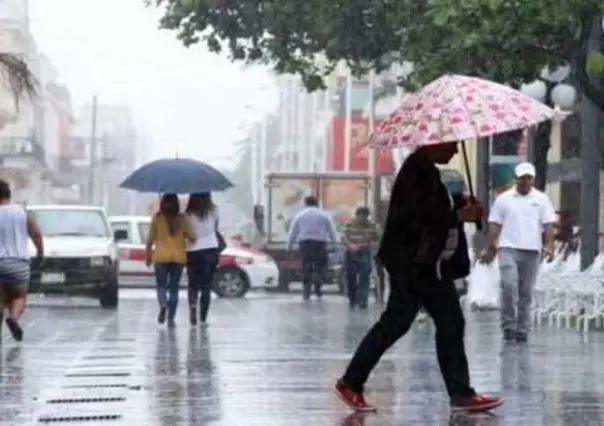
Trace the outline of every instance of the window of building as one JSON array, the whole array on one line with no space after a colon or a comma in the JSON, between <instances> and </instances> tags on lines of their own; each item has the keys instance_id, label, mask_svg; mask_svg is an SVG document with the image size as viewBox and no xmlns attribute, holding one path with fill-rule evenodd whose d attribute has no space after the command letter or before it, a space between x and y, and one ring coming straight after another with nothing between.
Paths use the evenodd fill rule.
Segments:
<instances>
[{"instance_id":1,"label":"window of building","mask_svg":"<svg viewBox=\"0 0 604 426\"><path fill-rule=\"evenodd\" d=\"M362 114L369 101L369 87L368 82L354 81L351 90L351 110L353 114ZM347 101L346 97L347 93L346 86L347 82L347 78L338 78L336 95L334 100L336 104L334 109L338 116L344 116L346 113L346 107Z\"/></svg>"}]
</instances>

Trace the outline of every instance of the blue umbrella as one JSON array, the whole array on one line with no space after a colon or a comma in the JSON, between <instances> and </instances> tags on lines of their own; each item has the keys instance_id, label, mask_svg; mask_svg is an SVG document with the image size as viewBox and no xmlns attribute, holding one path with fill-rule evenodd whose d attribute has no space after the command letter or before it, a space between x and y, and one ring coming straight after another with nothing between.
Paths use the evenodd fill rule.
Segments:
<instances>
[{"instance_id":1,"label":"blue umbrella","mask_svg":"<svg viewBox=\"0 0 604 426\"><path fill-rule=\"evenodd\" d=\"M208 164L191 159L175 158L157 160L142 166L131 174L128 178L121 183L119 187L141 192L164 193L174 193L178 194L212 192L226 190L234 185L220 172Z\"/></svg>"}]
</instances>

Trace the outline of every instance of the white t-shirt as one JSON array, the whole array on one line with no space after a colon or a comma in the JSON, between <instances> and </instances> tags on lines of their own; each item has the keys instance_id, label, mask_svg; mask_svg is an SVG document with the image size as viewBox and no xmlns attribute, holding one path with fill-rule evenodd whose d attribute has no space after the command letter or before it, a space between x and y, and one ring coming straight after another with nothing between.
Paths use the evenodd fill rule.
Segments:
<instances>
[{"instance_id":1,"label":"white t-shirt","mask_svg":"<svg viewBox=\"0 0 604 426\"><path fill-rule=\"evenodd\" d=\"M187 242L186 251L194 251L217 248L218 246L218 240L216 234L216 227L218 220L218 213L215 208L214 211L210 212L204 219L200 219L197 215L189 214L188 218L196 235L196 240L193 242Z\"/></svg>"},{"instance_id":2,"label":"white t-shirt","mask_svg":"<svg viewBox=\"0 0 604 426\"><path fill-rule=\"evenodd\" d=\"M30 257L28 245L28 241L29 235L27 229L27 214L25 210L21 205L15 204L6 204L0 206L0 258L29 259Z\"/></svg>"},{"instance_id":3,"label":"white t-shirt","mask_svg":"<svg viewBox=\"0 0 604 426\"><path fill-rule=\"evenodd\" d=\"M556 218L555 211L551 202L546 194L534 188L527 194L523 195L517 192L516 188L512 188L498 195L492 206L488 221L502 226L498 244L498 248L510 248L524 250L540 251L542 247L542 236L544 225L555 222Z\"/></svg>"}]
</instances>

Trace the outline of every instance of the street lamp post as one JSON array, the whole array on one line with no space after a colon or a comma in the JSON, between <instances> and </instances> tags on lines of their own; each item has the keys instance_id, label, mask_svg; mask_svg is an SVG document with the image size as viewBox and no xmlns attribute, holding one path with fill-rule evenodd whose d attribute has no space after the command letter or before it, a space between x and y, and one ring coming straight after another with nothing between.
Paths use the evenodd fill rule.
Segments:
<instances>
[{"instance_id":1,"label":"street lamp post","mask_svg":"<svg viewBox=\"0 0 604 426\"><path fill-rule=\"evenodd\" d=\"M575 107L576 103L577 93L573 86L563 82L570 73L569 69L563 69L550 75L543 76L531 83L522 86L521 91L525 94L551 107L555 107L565 111L570 111ZM535 130L530 132L528 147L528 159L535 164L538 173L535 179L535 186L541 190L545 190L547 179L547 157L550 146L550 137L552 126L551 120L540 124Z\"/></svg>"},{"instance_id":2,"label":"street lamp post","mask_svg":"<svg viewBox=\"0 0 604 426\"><path fill-rule=\"evenodd\" d=\"M600 200L600 158L598 133L600 118L600 113L587 96L583 95L581 101L581 116L582 128L580 158L581 162L580 181L580 213L581 251L580 255L581 261L581 270L588 268L593 262L598 251L599 214ZM526 93L539 100L547 100L549 95L553 104L569 111L576 105L577 93L572 86L565 84L553 84L546 82L534 82L524 88Z\"/></svg>"}]
</instances>

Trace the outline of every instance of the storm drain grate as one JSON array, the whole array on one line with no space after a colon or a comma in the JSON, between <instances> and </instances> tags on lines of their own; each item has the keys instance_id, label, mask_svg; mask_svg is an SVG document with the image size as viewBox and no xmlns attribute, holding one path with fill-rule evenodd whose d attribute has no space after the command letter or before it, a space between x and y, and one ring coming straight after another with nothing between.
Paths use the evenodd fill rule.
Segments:
<instances>
[{"instance_id":1,"label":"storm drain grate","mask_svg":"<svg viewBox=\"0 0 604 426\"><path fill-rule=\"evenodd\" d=\"M75 378L94 377L126 377L130 376L130 373L100 373L87 372L83 373L70 373L65 375L65 377Z\"/></svg>"},{"instance_id":2,"label":"storm drain grate","mask_svg":"<svg viewBox=\"0 0 604 426\"><path fill-rule=\"evenodd\" d=\"M122 365L113 363L109 364L108 363L104 364L102 363L94 364L90 363L92 364L81 364L76 367L87 368L111 368L122 367Z\"/></svg>"},{"instance_id":3,"label":"storm drain grate","mask_svg":"<svg viewBox=\"0 0 604 426\"><path fill-rule=\"evenodd\" d=\"M93 397L89 398L63 398L51 399L47 401L47 404L66 404L89 403L98 403L121 402L125 402L127 398L123 397Z\"/></svg>"},{"instance_id":4,"label":"storm drain grate","mask_svg":"<svg viewBox=\"0 0 604 426\"><path fill-rule=\"evenodd\" d=\"M37 422L46 424L51 423L81 422L106 421L111 421L120 420L123 416L119 414L106 414L104 415L94 415L72 416L54 416L52 415L40 417Z\"/></svg>"},{"instance_id":5,"label":"storm drain grate","mask_svg":"<svg viewBox=\"0 0 604 426\"><path fill-rule=\"evenodd\" d=\"M86 356L82 359L88 360L97 359L95 360L108 359L121 359L134 358L134 355L123 355L114 354L110 355L92 355Z\"/></svg>"},{"instance_id":6,"label":"storm drain grate","mask_svg":"<svg viewBox=\"0 0 604 426\"><path fill-rule=\"evenodd\" d=\"M130 388L130 386L126 384L84 384L80 385L67 385L62 387L62 388L67 389L90 389L111 388Z\"/></svg>"}]
</instances>

